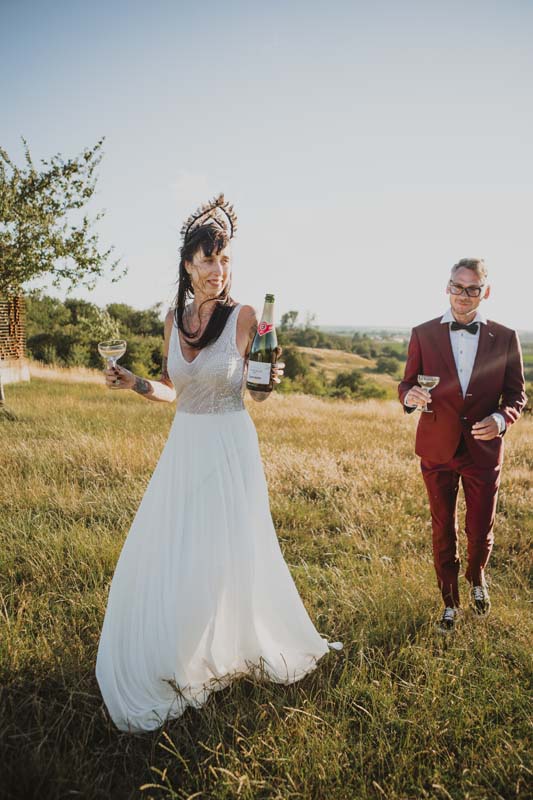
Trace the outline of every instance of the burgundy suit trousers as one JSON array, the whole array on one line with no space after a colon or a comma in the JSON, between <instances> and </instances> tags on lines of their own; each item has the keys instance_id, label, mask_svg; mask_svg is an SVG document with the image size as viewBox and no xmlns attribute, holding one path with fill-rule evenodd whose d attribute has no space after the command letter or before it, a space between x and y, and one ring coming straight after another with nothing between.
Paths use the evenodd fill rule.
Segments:
<instances>
[{"instance_id":1,"label":"burgundy suit trousers","mask_svg":"<svg viewBox=\"0 0 533 800\"><path fill-rule=\"evenodd\" d=\"M432 521L434 563L438 582L444 602L448 606L456 607L460 604L458 582L460 563L458 547L457 498L460 480L463 487L466 505L467 568L465 577L472 585L481 585L493 545L493 529L502 465L487 468L478 466L474 463L462 438L456 453L449 462L441 464L422 459L421 468L429 499Z\"/></svg>"}]
</instances>

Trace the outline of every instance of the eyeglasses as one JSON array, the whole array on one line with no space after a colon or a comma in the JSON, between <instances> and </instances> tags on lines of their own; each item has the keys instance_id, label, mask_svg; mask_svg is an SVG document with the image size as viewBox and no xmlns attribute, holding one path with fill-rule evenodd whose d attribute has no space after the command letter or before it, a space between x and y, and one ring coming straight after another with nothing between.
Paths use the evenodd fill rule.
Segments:
<instances>
[{"instance_id":1,"label":"eyeglasses","mask_svg":"<svg viewBox=\"0 0 533 800\"><path fill-rule=\"evenodd\" d=\"M466 293L467 297L476 298L480 296L483 288L484 288L484 284L477 286L464 287L450 280L449 283L450 293L457 296Z\"/></svg>"}]
</instances>

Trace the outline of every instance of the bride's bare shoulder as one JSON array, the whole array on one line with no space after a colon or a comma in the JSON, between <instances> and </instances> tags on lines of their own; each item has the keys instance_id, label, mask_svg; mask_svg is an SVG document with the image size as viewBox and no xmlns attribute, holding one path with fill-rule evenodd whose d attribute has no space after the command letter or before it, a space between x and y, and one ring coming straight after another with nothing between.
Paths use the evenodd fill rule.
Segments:
<instances>
[{"instance_id":1,"label":"bride's bare shoulder","mask_svg":"<svg viewBox=\"0 0 533 800\"><path fill-rule=\"evenodd\" d=\"M168 353L168 348L169 344L170 336L172 330L174 318L174 309L169 309L165 317L164 326L164 345L165 353Z\"/></svg>"},{"instance_id":2,"label":"bride's bare shoulder","mask_svg":"<svg viewBox=\"0 0 533 800\"><path fill-rule=\"evenodd\" d=\"M238 323L239 327L244 327L248 328L251 324L255 323L257 326L258 318L258 314L256 309L252 306L243 304L239 311Z\"/></svg>"},{"instance_id":3,"label":"bride's bare shoulder","mask_svg":"<svg viewBox=\"0 0 533 800\"><path fill-rule=\"evenodd\" d=\"M256 309L250 305L242 305L239 311L239 316L237 322L237 339L239 350L243 356L247 354L252 341L258 326L258 315Z\"/></svg>"},{"instance_id":4,"label":"bride's bare shoulder","mask_svg":"<svg viewBox=\"0 0 533 800\"><path fill-rule=\"evenodd\" d=\"M175 318L175 310L171 307L167 312L164 323L165 333L170 332L173 322Z\"/></svg>"}]
</instances>

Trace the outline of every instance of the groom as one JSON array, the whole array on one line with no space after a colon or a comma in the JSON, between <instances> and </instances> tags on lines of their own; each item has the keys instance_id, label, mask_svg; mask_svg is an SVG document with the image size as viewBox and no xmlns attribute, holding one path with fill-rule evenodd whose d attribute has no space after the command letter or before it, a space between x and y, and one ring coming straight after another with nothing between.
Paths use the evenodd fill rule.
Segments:
<instances>
[{"instance_id":1,"label":"groom","mask_svg":"<svg viewBox=\"0 0 533 800\"><path fill-rule=\"evenodd\" d=\"M412 331L404 377L398 388L400 400L408 414L427 403L430 413L421 412L416 435L416 452L421 458L421 469L428 495L432 519L434 565L445 608L437 629L444 634L453 630L460 610L458 583L459 565L456 510L459 481L462 481L466 504L467 567L466 577L470 584L473 611L480 617L488 616L490 604L484 573L493 545L493 529L504 448L503 437L508 427L516 421L526 403L524 374L520 345L516 332L504 326L485 319L479 307L490 294L485 263L480 259L461 259L452 269L446 290L451 305L444 315L415 327ZM440 382L431 393L417 385L419 374L440 377Z\"/></svg>"}]
</instances>

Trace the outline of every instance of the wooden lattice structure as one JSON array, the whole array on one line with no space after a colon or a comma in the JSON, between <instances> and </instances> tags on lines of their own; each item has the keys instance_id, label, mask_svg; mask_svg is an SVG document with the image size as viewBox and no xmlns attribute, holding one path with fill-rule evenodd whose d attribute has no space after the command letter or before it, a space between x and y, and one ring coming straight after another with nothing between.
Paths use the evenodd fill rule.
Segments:
<instances>
[{"instance_id":1,"label":"wooden lattice structure","mask_svg":"<svg viewBox=\"0 0 533 800\"><path fill-rule=\"evenodd\" d=\"M0 295L0 375L4 384L16 382L29 379L29 371L25 353L26 336L25 327L25 309L24 298L22 294L8 294Z\"/></svg>"}]
</instances>

